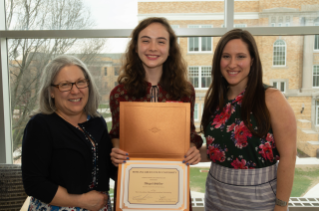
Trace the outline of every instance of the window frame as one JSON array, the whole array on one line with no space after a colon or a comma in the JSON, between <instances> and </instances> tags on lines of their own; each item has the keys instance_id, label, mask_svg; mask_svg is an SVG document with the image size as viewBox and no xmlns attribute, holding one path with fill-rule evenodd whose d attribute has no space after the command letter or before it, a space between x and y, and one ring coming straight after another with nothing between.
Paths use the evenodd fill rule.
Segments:
<instances>
[{"instance_id":1,"label":"window frame","mask_svg":"<svg viewBox=\"0 0 319 211\"><path fill-rule=\"evenodd\" d=\"M319 88L319 63L318 65L314 64L313 66L312 73L312 88L317 89ZM318 77L318 86L314 86L314 82L313 84L314 80L314 77ZM315 67L317 69L318 73L318 75L314 75Z\"/></svg>"},{"instance_id":2,"label":"window frame","mask_svg":"<svg viewBox=\"0 0 319 211\"><path fill-rule=\"evenodd\" d=\"M319 51L319 34L315 34L314 37L314 51L317 52ZM316 23L315 21L314 26L319 26L319 21L317 22ZM317 39L317 46L315 46L316 42L316 37Z\"/></svg>"},{"instance_id":3,"label":"window frame","mask_svg":"<svg viewBox=\"0 0 319 211\"><path fill-rule=\"evenodd\" d=\"M313 48L314 52L319 52L319 34L315 35L314 36L314 50ZM317 40L317 46L315 45L316 43L316 38Z\"/></svg>"},{"instance_id":4,"label":"window frame","mask_svg":"<svg viewBox=\"0 0 319 211\"><path fill-rule=\"evenodd\" d=\"M274 42L273 47L273 53L272 51L273 58L272 63L272 67L286 67L287 63L287 46L286 42L282 39L278 39ZM285 50L284 48L285 52L284 51L285 55L285 58L284 63L286 64L282 65L276 65L274 64L275 60L275 47L279 47L274 45L276 44L275 43L279 41L283 41L285 45L284 46Z\"/></svg>"},{"instance_id":5,"label":"window frame","mask_svg":"<svg viewBox=\"0 0 319 211\"><path fill-rule=\"evenodd\" d=\"M200 104L196 103L194 105L194 112L193 113L194 121L197 122L199 121L199 105Z\"/></svg>"},{"instance_id":6,"label":"window frame","mask_svg":"<svg viewBox=\"0 0 319 211\"><path fill-rule=\"evenodd\" d=\"M0 47L1 45L0 54L0 163L13 163L12 148L12 138L10 98L10 92L8 64L8 52L7 39L31 39L69 38L71 37L80 39L83 38L129 38L132 32L132 29L99 29L67 30L58 30L58 34L56 30L41 30L19 31L12 31L6 30L5 7L5 0L0 0ZM225 28L200 28L196 30L190 29L176 29L176 35L179 37L201 37L205 36L212 37L220 37L234 28L233 26L235 18L234 7L234 0L224 1L224 16ZM298 36L318 34L319 26L306 26L273 27L269 26L270 27L248 27L244 29L248 31L254 36Z\"/></svg>"},{"instance_id":7,"label":"window frame","mask_svg":"<svg viewBox=\"0 0 319 211\"><path fill-rule=\"evenodd\" d=\"M212 53L213 51L213 37L207 36L209 37L188 37L187 40L187 53L192 54L199 54ZM196 28L197 29L202 29L200 28L209 29L213 28L213 25L209 24L197 24L199 25L193 24L189 24L191 25L187 25L187 28L192 29ZM211 40L211 47L210 45L211 50L209 51L203 51L202 48L202 42L203 38L210 38ZM190 51L190 42L191 38L198 38L198 46L199 50L197 51ZM204 26L211 26L209 27L202 27ZM191 27L196 26L193 28ZM195 27L198 26L198 28Z\"/></svg>"},{"instance_id":8,"label":"window frame","mask_svg":"<svg viewBox=\"0 0 319 211\"><path fill-rule=\"evenodd\" d=\"M198 68L198 77L197 75L198 81L198 87L195 87L192 82L193 81L189 80L193 86L195 90L208 90L209 86L207 87L201 87L202 83L202 71L203 73L202 69L205 68L209 68L211 71L212 67L208 65L193 66L192 64L192 66L188 66L188 77L190 80L190 72L189 74L190 68ZM210 74L211 80L212 83L212 78Z\"/></svg>"},{"instance_id":9,"label":"window frame","mask_svg":"<svg viewBox=\"0 0 319 211\"><path fill-rule=\"evenodd\" d=\"M315 122L316 124L314 125L319 126L319 99L316 99L315 108L316 109L315 112L315 118L316 118Z\"/></svg>"},{"instance_id":10,"label":"window frame","mask_svg":"<svg viewBox=\"0 0 319 211\"><path fill-rule=\"evenodd\" d=\"M287 82L286 80L274 79L276 80L271 80L270 84L272 84L272 87L277 89L283 93L286 93L287 91ZM284 83L284 89L282 92L281 88L281 84ZM274 83L276 83L276 86L274 86Z\"/></svg>"}]
</instances>

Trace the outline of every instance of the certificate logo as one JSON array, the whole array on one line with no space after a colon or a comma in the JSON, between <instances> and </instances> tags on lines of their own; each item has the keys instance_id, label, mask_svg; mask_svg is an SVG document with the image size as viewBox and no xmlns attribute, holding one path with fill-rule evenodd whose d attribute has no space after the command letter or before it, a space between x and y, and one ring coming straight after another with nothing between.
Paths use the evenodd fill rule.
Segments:
<instances>
[{"instance_id":1,"label":"certificate logo","mask_svg":"<svg viewBox=\"0 0 319 211\"><path fill-rule=\"evenodd\" d=\"M156 127L154 127L149 130L150 131L154 133L160 132L161 130Z\"/></svg>"}]
</instances>

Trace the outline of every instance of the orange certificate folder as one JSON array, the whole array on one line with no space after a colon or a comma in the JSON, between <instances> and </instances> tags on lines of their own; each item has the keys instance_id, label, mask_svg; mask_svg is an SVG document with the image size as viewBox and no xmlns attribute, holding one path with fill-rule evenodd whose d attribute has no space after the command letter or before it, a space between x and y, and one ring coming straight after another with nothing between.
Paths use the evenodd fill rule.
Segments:
<instances>
[{"instance_id":1,"label":"orange certificate folder","mask_svg":"<svg viewBox=\"0 0 319 211\"><path fill-rule=\"evenodd\" d=\"M120 148L125 151L129 152L130 160L125 163L119 165L117 188L117 210L121 211L140 210L177 210L189 211L189 167L182 162L186 153L190 146L190 103L165 103L135 102L120 102Z\"/></svg>"}]
</instances>

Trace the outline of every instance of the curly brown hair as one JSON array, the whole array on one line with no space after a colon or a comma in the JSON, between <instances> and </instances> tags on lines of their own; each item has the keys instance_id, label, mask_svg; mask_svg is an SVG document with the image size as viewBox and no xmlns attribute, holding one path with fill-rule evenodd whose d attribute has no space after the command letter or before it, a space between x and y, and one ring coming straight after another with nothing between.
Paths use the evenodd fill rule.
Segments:
<instances>
[{"instance_id":1,"label":"curly brown hair","mask_svg":"<svg viewBox=\"0 0 319 211\"><path fill-rule=\"evenodd\" d=\"M163 72L159 84L170 96L171 99L177 100L184 96L190 95L192 91L191 86L187 79L187 73L186 66L180 51L179 45L177 42L177 37L166 19L157 17L153 17L142 20L138 25L133 31L131 36L132 38L125 53L124 58L124 65L122 66L120 75L118 78L118 83L123 84L128 93L129 94L136 97L144 97L147 93L147 83L145 80L146 74L142 62L137 53L138 37L139 33L148 26L153 23L159 23L163 25L166 29L169 34L169 55L167 59L163 65Z\"/></svg>"}]
</instances>

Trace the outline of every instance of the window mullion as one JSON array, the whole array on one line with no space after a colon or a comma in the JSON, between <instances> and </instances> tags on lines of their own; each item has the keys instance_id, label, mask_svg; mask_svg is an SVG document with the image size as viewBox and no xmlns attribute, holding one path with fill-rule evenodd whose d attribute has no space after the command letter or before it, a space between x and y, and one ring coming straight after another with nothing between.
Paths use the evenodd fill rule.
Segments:
<instances>
[{"instance_id":1,"label":"window mullion","mask_svg":"<svg viewBox=\"0 0 319 211\"><path fill-rule=\"evenodd\" d=\"M6 38L0 36L0 163L4 163L11 164L13 163L12 150L11 126L10 109L10 105L9 82L8 61L7 46L7 42ZM0 30L6 30L5 7L5 0L0 0Z\"/></svg>"},{"instance_id":2,"label":"window mullion","mask_svg":"<svg viewBox=\"0 0 319 211\"><path fill-rule=\"evenodd\" d=\"M234 28L234 0L226 0L224 2L224 6L225 10L224 12L225 26L227 30L228 31Z\"/></svg>"}]
</instances>

